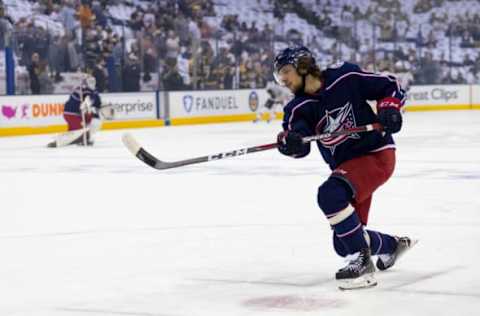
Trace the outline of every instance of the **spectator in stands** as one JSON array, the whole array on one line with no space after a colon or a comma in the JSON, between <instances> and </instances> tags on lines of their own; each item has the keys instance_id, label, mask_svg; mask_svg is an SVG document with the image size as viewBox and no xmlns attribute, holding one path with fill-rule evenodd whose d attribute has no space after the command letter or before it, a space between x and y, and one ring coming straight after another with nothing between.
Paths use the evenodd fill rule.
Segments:
<instances>
[{"instance_id":1,"label":"spectator in stands","mask_svg":"<svg viewBox=\"0 0 480 316\"><path fill-rule=\"evenodd\" d=\"M67 53L67 48L66 44L60 36L54 36L49 46L48 59L49 67L53 74L55 78L55 82L60 82L62 78L60 73L66 70L65 64Z\"/></svg>"},{"instance_id":2,"label":"spectator in stands","mask_svg":"<svg viewBox=\"0 0 480 316\"><path fill-rule=\"evenodd\" d=\"M106 91L107 85L106 87L107 81L107 73L105 61L102 57L98 57L94 65L92 70L87 73L90 73L96 80L96 90L101 93Z\"/></svg>"},{"instance_id":3,"label":"spectator in stands","mask_svg":"<svg viewBox=\"0 0 480 316\"><path fill-rule=\"evenodd\" d=\"M182 49L184 50L177 58L177 69L182 78L184 87L189 87L191 83L190 68L190 61L188 57L189 53L187 52L185 48Z\"/></svg>"},{"instance_id":4,"label":"spectator in stands","mask_svg":"<svg viewBox=\"0 0 480 316\"><path fill-rule=\"evenodd\" d=\"M467 48L472 48L476 46L475 43L474 39L472 35L468 30L464 30L462 34L461 39L460 47Z\"/></svg>"},{"instance_id":5,"label":"spectator in stands","mask_svg":"<svg viewBox=\"0 0 480 316\"><path fill-rule=\"evenodd\" d=\"M177 57L180 52L180 40L177 34L172 30L171 29L168 33L166 41L166 46L167 50L166 55L167 58L173 58L173 59L177 58Z\"/></svg>"},{"instance_id":6,"label":"spectator in stands","mask_svg":"<svg viewBox=\"0 0 480 316\"><path fill-rule=\"evenodd\" d=\"M219 89L219 84L220 80L218 71L216 71L212 68L211 64L204 64L201 71L199 78L200 79L199 84L199 89L206 90L212 90Z\"/></svg>"},{"instance_id":7,"label":"spectator in stands","mask_svg":"<svg viewBox=\"0 0 480 316\"><path fill-rule=\"evenodd\" d=\"M438 14L434 11L433 10L429 18L429 24L433 27L437 27L443 25L447 19L446 19L436 15Z\"/></svg>"},{"instance_id":8,"label":"spectator in stands","mask_svg":"<svg viewBox=\"0 0 480 316\"><path fill-rule=\"evenodd\" d=\"M100 56L102 51L100 44L100 38L95 29L91 29L86 32L86 34L84 42L84 47L85 65L91 68L94 64L98 56Z\"/></svg>"},{"instance_id":9,"label":"spectator in stands","mask_svg":"<svg viewBox=\"0 0 480 316\"><path fill-rule=\"evenodd\" d=\"M66 31L72 35L73 35L78 24L78 23L75 17L76 13L72 0L65 0L57 16L57 17L60 22L64 26Z\"/></svg>"},{"instance_id":10,"label":"spectator in stands","mask_svg":"<svg viewBox=\"0 0 480 316\"><path fill-rule=\"evenodd\" d=\"M184 85L183 80L178 70L176 62L176 59L169 59L166 64L166 68L162 74L161 79L163 83L163 86L166 91L173 91L182 90L184 89Z\"/></svg>"},{"instance_id":11,"label":"spectator in stands","mask_svg":"<svg viewBox=\"0 0 480 316\"><path fill-rule=\"evenodd\" d=\"M54 87L53 82L49 74L50 73L49 71L48 64L46 60L42 60L39 65L38 82L39 80L40 88L40 94L52 94L54 91Z\"/></svg>"},{"instance_id":12,"label":"spectator in stands","mask_svg":"<svg viewBox=\"0 0 480 316\"><path fill-rule=\"evenodd\" d=\"M262 65L260 61L257 59L253 64L253 71L254 75L253 84L251 87L252 88L260 89L265 87L267 83L266 81L267 77L264 72L265 70Z\"/></svg>"},{"instance_id":13,"label":"spectator in stands","mask_svg":"<svg viewBox=\"0 0 480 316\"><path fill-rule=\"evenodd\" d=\"M123 91L130 92L136 92L140 91L140 83L141 71L140 64L138 58L134 53L130 53L127 58L127 59L123 68L122 76L123 82Z\"/></svg>"},{"instance_id":14,"label":"spectator in stands","mask_svg":"<svg viewBox=\"0 0 480 316\"><path fill-rule=\"evenodd\" d=\"M81 58L77 49L76 43L73 39L73 36L66 33L62 40L65 44L67 48L67 57L66 55L67 60L65 64L68 72L75 71L76 71L80 68L81 64Z\"/></svg>"},{"instance_id":15,"label":"spectator in stands","mask_svg":"<svg viewBox=\"0 0 480 316\"><path fill-rule=\"evenodd\" d=\"M413 9L413 12L417 14L421 14L425 13L429 11L433 8L433 5L432 0L417 0L417 1Z\"/></svg>"},{"instance_id":16,"label":"spectator in stands","mask_svg":"<svg viewBox=\"0 0 480 316\"><path fill-rule=\"evenodd\" d=\"M454 68L452 68L447 74L447 76L442 80L444 84L464 84L465 82L465 80L462 74L458 69Z\"/></svg>"},{"instance_id":17,"label":"spectator in stands","mask_svg":"<svg viewBox=\"0 0 480 316\"><path fill-rule=\"evenodd\" d=\"M44 28L40 26L38 27L33 28L33 38L31 38L31 47L33 51L37 52L40 56L41 59L43 60L48 58L48 50L50 38L51 37L49 33L47 32L45 28Z\"/></svg>"},{"instance_id":18,"label":"spectator in stands","mask_svg":"<svg viewBox=\"0 0 480 316\"><path fill-rule=\"evenodd\" d=\"M264 70L266 57L255 55L285 45L287 30L294 29L288 35L290 40L299 43L309 39L319 61L327 63L347 59L351 56L361 65L371 70L394 70L394 61L383 59L383 53L394 52L394 60L409 60L419 83L426 83L437 71L436 67L461 67L460 60L455 59L459 47L472 48L480 47L480 14L476 13L477 2L472 2L467 12L449 8L460 6L460 2L437 0L410 0L407 5L399 0L368 0L364 3L342 2L315 0L308 8L304 1L263 1L258 7L259 11L265 10L282 18L288 13L294 13L293 19L305 21L317 29L299 29L297 22L276 23L274 30L260 18L252 23L251 17L239 15L238 5L249 6L249 2L240 1L235 5L229 0L221 4L208 0L161 1L103 0L30 0L31 14L16 18L16 24L4 19L0 10L0 32L4 32L4 22L15 28L17 53L20 66L28 66L33 52L39 53L41 62L47 60L58 81L60 72L71 72L88 65L95 68L98 56L111 59L118 72L111 71L109 80L118 84L117 88L112 84L110 89L121 92L124 57L133 39L138 43L131 49L141 62L144 70L144 82L149 80L153 73L163 73L157 82L161 86L166 72L158 71L167 58L177 59L176 67L185 84L192 83L192 87L196 88L196 81L207 73L204 65L210 65L207 78L199 87L239 87L259 87L270 72ZM444 47L447 58L440 58L441 52L435 51L436 60L419 62L418 58L427 51L432 51ZM232 8L231 12L216 19L204 19L208 15L215 15L215 11L220 5ZM464 65L472 68L472 74L479 73L480 65L467 58ZM51 20L60 22L64 29L52 28ZM464 73L464 80L471 82L476 80L474 75L470 76ZM120 11L129 12L126 19L121 18L123 14L107 15ZM250 64L240 59L241 54L246 54L251 60ZM225 48L234 57L226 59L223 52ZM375 30L378 37L372 37L373 23L378 23ZM117 33L120 29L125 38L119 39ZM446 76L450 82L459 79ZM185 51L189 51L189 56L182 56ZM330 49L331 42L337 43ZM344 27L353 24L350 29ZM407 54L409 48L414 50Z\"/></svg>"},{"instance_id":19,"label":"spectator in stands","mask_svg":"<svg viewBox=\"0 0 480 316\"><path fill-rule=\"evenodd\" d=\"M114 36L112 39L113 48L111 58L112 56L112 60L114 71L110 74L109 78L112 84L110 91L113 92L117 92L122 91L123 59L124 50L123 43L123 38L121 37Z\"/></svg>"},{"instance_id":20,"label":"spectator in stands","mask_svg":"<svg viewBox=\"0 0 480 316\"><path fill-rule=\"evenodd\" d=\"M106 2L101 3L97 1L93 1L91 9L92 11L93 16L95 16L95 24L101 27L104 28L107 26L107 18L105 14L106 10L107 12L106 6Z\"/></svg>"},{"instance_id":21,"label":"spectator in stands","mask_svg":"<svg viewBox=\"0 0 480 316\"><path fill-rule=\"evenodd\" d=\"M144 74L143 81L148 83L151 79L151 73L155 72L156 68L157 60L155 52L153 48L154 47L150 47L148 48L147 48L145 53L143 57L143 70Z\"/></svg>"},{"instance_id":22,"label":"spectator in stands","mask_svg":"<svg viewBox=\"0 0 480 316\"><path fill-rule=\"evenodd\" d=\"M6 40L5 34L9 34L13 29L14 22L12 18L7 14L6 14L4 5L0 3L0 49L4 49L5 47L5 38Z\"/></svg>"},{"instance_id":23,"label":"spectator in stands","mask_svg":"<svg viewBox=\"0 0 480 316\"><path fill-rule=\"evenodd\" d=\"M404 91L408 93L408 92L413 81L413 75L410 70L410 66L408 62L404 61L398 61L395 63L394 70L394 75L396 76L400 83Z\"/></svg>"},{"instance_id":24,"label":"spectator in stands","mask_svg":"<svg viewBox=\"0 0 480 316\"><path fill-rule=\"evenodd\" d=\"M440 54L440 58L439 56L438 62L444 69L444 70L450 65L449 60L448 62L445 56L445 52L443 50Z\"/></svg>"},{"instance_id":25,"label":"spectator in stands","mask_svg":"<svg viewBox=\"0 0 480 316\"><path fill-rule=\"evenodd\" d=\"M433 56L431 52L427 51L422 59L421 58L420 64L414 76L416 83L421 84L436 84L440 83L441 74L441 70L440 66L437 62L433 60Z\"/></svg>"},{"instance_id":26,"label":"spectator in stands","mask_svg":"<svg viewBox=\"0 0 480 316\"><path fill-rule=\"evenodd\" d=\"M149 26L154 25L155 21L155 10L154 6L150 4L145 11L143 17L144 28L147 29L148 29Z\"/></svg>"},{"instance_id":27,"label":"spectator in stands","mask_svg":"<svg viewBox=\"0 0 480 316\"><path fill-rule=\"evenodd\" d=\"M427 36L426 42L425 43L426 47L432 50L436 48L438 40L437 39L435 34L433 30L430 30Z\"/></svg>"},{"instance_id":28,"label":"spectator in stands","mask_svg":"<svg viewBox=\"0 0 480 316\"><path fill-rule=\"evenodd\" d=\"M133 31L137 32L141 30L143 26L143 13L137 7L137 11L134 11L131 15L129 23L129 25Z\"/></svg>"},{"instance_id":29,"label":"spectator in stands","mask_svg":"<svg viewBox=\"0 0 480 316\"><path fill-rule=\"evenodd\" d=\"M40 56L37 52L33 53L31 57L31 61L30 65L27 66L27 70L29 74L30 85L31 93L35 95L40 94L40 85L39 76L42 70L41 69L40 60Z\"/></svg>"},{"instance_id":30,"label":"spectator in stands","mask_svg":"<svg viewBox=\"0 0 480 316\"><path fill-rule=\"evenodd\" d=\"M471 55L467 53L464 55L463 64L465 66L473 66L475 63L470 56Z\"/></svg>"},{"instance_id":31,"label":"spectator in stands","mask_svg":"<svg viewBox=\"0 0 480 316\"><path fill-rule=\"evenodd\" d=\"M223 79L223 88L228 90L229 89L234 89L238 88L235 84L235 64L233 63L229 63L231 64L226 65L225 69L225 73Z\"/></svg>"},{"instance_id":32,"label":"spectator in stands","mask_svg":"<svg viewBox=\"0 0 480 316\"><path fill-rule=\"evenodd\" d=\"M95 19L95 16L92 11L90 3L87 1L83 0L81 4L78 9L77 14L76 14L80 22L80 25L83 30L85 30L89 29L92 25Z\"/></svg>"}]
</instances>

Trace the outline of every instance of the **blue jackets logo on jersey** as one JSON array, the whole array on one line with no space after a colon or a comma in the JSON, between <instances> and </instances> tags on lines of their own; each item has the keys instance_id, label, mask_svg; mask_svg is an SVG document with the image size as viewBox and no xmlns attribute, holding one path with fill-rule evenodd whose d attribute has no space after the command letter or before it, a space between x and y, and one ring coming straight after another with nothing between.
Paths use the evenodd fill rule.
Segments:
<instances>
[{"instance_id":1,"label":"blue jackets logo on jersey","mask_svg":"<svg viewBox=\"0 0 480 316\"><path fill-rule=\"evenodd\" d=\"M324 115L317 125L316 130L318 134L329 133L337 131L351 128L356 127L356 123L352 105L351 103L346 103L343 107L337 108L331 111L325 111L325 117ZM350 138L356 139L360 138L358 134L352 134L350 135L344 135L333 137L327 138L320 141L324 147L329 148L333 156L336 147Z\"/></svg>"}]
</instances>

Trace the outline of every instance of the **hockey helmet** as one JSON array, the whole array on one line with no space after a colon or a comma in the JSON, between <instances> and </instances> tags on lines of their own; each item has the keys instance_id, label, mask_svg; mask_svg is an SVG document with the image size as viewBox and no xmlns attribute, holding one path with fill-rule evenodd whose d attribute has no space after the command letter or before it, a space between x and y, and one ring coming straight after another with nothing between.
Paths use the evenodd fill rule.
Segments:
<instances>
[{"instance_id":1,"label":"hockey helmet","mask_svg":"<svg viewBox=\"0 0 480 316\"><path fill-rule=\"evenodd\" d=\"M316 65L315 59L309 49L303 46L297 46L295 47L290 47L286 48L276 55L274 62L274 76L277 82L280 82L279 77L279 70L286 65L290 64L294 66L300 76L305 76L312 71Z\"/></svg>"},{"instance_id":2,"label":"hockey helmet","mask_svg":"<svg viewBox=\"0 0 480 316\"><path fill-rule=\"evenodd\" d=\"M87 88L94 90L96 87L96 81L95 77L94 77L90 75L85 75L82 79L82 86L86 87Z\"/></svg>"}]
</instances>

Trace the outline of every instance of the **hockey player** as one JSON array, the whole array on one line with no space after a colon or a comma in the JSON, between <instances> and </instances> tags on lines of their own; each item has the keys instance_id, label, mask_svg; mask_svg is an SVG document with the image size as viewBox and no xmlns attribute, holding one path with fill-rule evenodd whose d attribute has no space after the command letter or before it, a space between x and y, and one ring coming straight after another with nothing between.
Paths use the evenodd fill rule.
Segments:
<instances>
[{"instance_id":1,"label":"hockey player","mask_svg":"<svg viewBox=\"0 0 480 316\"><path fill-rule=\"evenodd\" d=\"M64 109L64 118L68 125L68 130L69 132L62 135L52 142L47 145L49 147L57 147L71 144L75 144L87 146L93 145L92 133L99 129L101 123L100 118L101 100L99 94L95 89L96 85L96 81L94 77L87 74L82 80L80 86L76 87L65 104Z\"/></svg>"},{"instance_id":2,"label":"hockey player","mask_svg":"<svg viewBox=\"0 0 480 316\"><path fill-rule=\"evenodd\" d=\"M256 118L253 123L255 123L262 119L264 113L268 113L268 117L267 122L270 122L276 118L276 107L279 106L283 107L288 100L290 95L289 90L284 87L278 85L273 82L268 82L266 87L266 91L268 95L268 98L265 103L263 109L260 109L257 113Z\"/></svg>"},{"instance_id":3,"label":"hockey player","mask_svg":"<svg viewBox=\"0 0 480 316\"><path fill-rule=\"evenodd\" d=\"M319 206L327 218L333 231L333 246L337 254L343 257L349 256L349 263L335 274L340 289L350 289L375 286L377 283L373 275L375 268L370 256L378 255L376 265L378 269L385 270L393 266L398 258L416 242L407 237L399 237L366 229L373 192L388 180L393 173L395 162L395 145L391 135L400 131L402 124L401 108L405 99L404 93L394 77L365 72L356 65L349 63L339 63L322 71L318 67L310 51L305 47L294 47L285 49L276 56L274 63L275 77L279 83L288 87L295 96L284 108L283 131L278 134L277 141L279 150L282 154L296 158L303 158L310 153L310 143L303 143L302 137L336 131L379 122L383 127L383 132L376 131L333 137L316 142L323 158L332 170L330 176L319 186L317 199ZM377 100L378 115L367 104L366 100Z\"/></svg>"}]
</instances>

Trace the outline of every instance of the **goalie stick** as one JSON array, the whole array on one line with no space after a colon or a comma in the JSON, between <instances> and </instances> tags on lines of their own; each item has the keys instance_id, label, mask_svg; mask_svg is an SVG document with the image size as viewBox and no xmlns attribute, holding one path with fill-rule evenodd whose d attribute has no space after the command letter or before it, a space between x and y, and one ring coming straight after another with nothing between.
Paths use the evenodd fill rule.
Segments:
<instances>
[{"instance_id":1,"label":"goalie stick","mask_svg":"<svg viewBox=\"0 0 480 316\"><path fill-rule=\"evenodd\" d=\"M239 156L262 151L273 149L278 147L277 143L273 143L238 149L189 159L171 162L167 162L160 160L151 154L142 147L131 134L125 133L122 137L122 141L132 154L148 165L156 169L163 170L194 164L233 157ZM304 143L345 135L349 135L357 133L366 132L375 130L380 131L382 130L382 125L375 123L349 129L305 137L302 139Z\"/></svg>"}]
</instances>

